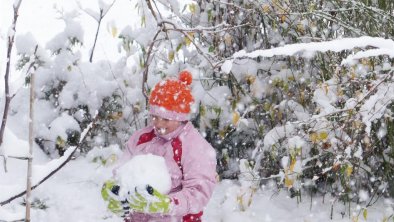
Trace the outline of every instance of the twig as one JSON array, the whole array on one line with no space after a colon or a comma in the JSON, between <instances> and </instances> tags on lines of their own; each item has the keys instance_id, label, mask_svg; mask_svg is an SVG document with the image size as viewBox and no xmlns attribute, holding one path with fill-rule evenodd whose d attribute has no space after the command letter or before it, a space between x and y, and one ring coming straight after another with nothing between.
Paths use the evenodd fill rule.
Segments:
<instances>
[{"instance_id":1,"label":"twig","mask_svg":"<svg viewBox=\"0 0 394 222\"><path fill-rule=\"evenodd\" d=\"M89 60L89 61L91 64L93 60L93 56L95 49L96 45L102 20L110 9L114 4L116 0L113 0L113 1L108 9L109 10L103 11L105 10L100 8L100 14L98 20L97 20L91 15L98 23L96 32L94 41L91 52ZM90 14L86 12L89 16Z\"/></svg>"},{"instance_id":2,"label":"twig","mask_svg":"<svg viewBox=\"0 0 394 222\"><path fill-rule=\"evenodd\" d=\"M180 28L179 28L173 23L169 21L162 21L157 24L160 26L164 26L164 24L169 24L173 26L175 28L172 30L178 31L185 35L185 37L189 39L191 43L195 46L197 50L206 60L211 66L213 68L217 67L212 63L212 59L208 58L207 56L201 48L187 32Z\"/></svg>"},{"instance_id":3,"label":"twig","mask_svg":"<svg viewBox=\"0 0 394 222\"><path fill-rule=\"evenodd\" d=\"M151 0L146 0L147 5L150 10L156 21L158 21L158 19L154 10L150 1Z\"/></svg>"},{"instance_id":4,"label":"twig","mask_svg":"<svg viewBox=\"0 0 394 222\"><path fill-rule=\"evenodd\" d=\"M13 156L3 155L1 154L0 156L6 159L9 158L23 160L28 160L29 158L30 157L25 157Z\"/></svg>"},{"instance_id":5,"label":"twig","mask_svg":"<svg viewBox=\"0 0 394 222\"><path fill-rule=\"evenodd\" d=\"M24 219L19 219L10 221L0 220L0 222L22 222L26 220Z\"/></svg>"},{"instance_id":6,"label":"twig","mask_svg":"<svg viewBox=\"0 0 394 222\"><path fill-rule=\"evenodd\" d=\"M142 88L142 92L147 102L148 98L146 86L148 78L148 74L149 68L150 60L152 53L153 48L157 38L161 32L161 30L158 30L155 35L150 45L148 50L147 55L144 66L145 66L144 72L143 73Z\"/></svg>"}]
</instances>

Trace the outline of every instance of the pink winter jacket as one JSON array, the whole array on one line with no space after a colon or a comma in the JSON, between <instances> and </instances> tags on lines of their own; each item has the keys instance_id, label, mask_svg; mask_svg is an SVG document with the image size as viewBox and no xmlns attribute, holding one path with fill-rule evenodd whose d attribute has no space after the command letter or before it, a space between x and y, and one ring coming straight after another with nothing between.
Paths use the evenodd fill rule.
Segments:
<instances>
[{"instance_id":1,"label":"pink winter jacket","mask_svg":"<svg viewBox=\"0 0 394 222\"><path fill-rule=\"evenodd\" d=\"M164 157L168 169L171 176L172 185L170 193L168 194L172 201L172 206L168 215L134 213L130 215L133 222L175 222L182 221L182 217L186 215L199 213L207 204L211 196L216 183L216 155L215 151L212 147L199 133L189 121L179 127L174 131L164 136L156 134L154 138L148 142L137 145L141 135L147 133L152 132L154 126L149 126L135 132L128 141L123 155L120 160L120 164L124 163L135 155L146 154L151 154ZM182 144L182 151L181 162L183 173L174 159L174 152L170 141L178 136Z\"/></svg>"}]
</instances>

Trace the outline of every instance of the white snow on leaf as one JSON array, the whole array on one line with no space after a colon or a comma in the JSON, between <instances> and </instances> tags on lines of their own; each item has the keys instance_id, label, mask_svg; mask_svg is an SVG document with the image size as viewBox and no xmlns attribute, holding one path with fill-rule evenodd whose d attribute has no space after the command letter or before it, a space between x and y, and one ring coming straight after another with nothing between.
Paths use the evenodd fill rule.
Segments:
<instances>
[{"instance_id":1,"label":"white snow on leaf","mask_svg":"<svg viewBox=\"0 0 394 222\"><path fill-rule=\"evenodd\" d=\"M226 60L221 67L221 69L223 72L227 74L230 73L232 67L233 61L234 60Z\"/></svg>"},{"instance_id":2,"label":"white snow on leaf","mask_svg":"<svg viewBox=\"0 0 394 222\"><path fill-rule=\"evenodd\" d=\"M292 124L287 124L283 126L279 126L274 128L267 133L264 138L264 149L270 149L272 145L276 144L279 140L284 138L290 136L293 132L295 128L294 127Z\"/></svg>"},{"instance_id":3,"label":"white snow on leaf","mask_svg":"<svg viewBox=\"0 0 394 222\"><path fill-rule=\"evenodd\" d=\"M372 95L369 99L367 99L360 109L360 113L362 116L362 120L366 126L366 131L369 135L371 131L371 126L372 122L376 120L381 118L384 114L387 106L388 105L393 101L394 101L394 83L383 83L378 88L376 93Z\"/></svg>"},{"instance_id":4,"label":"white snow on leaf","mask_svg":"<svg viewBox=\"0 0 394 222\"><path fill-rule=\"evenodd\" d=\"M50 127L50 138L55 142L58 136L62 138L63 140L67 140L68 135L67 134L67 130L74 130L80 132L81 130L77 121L71 116L66 113L62 113L62 115L51 122Z\"/></svg>"},{"instance_id":5,"label":"white snow on leaf","mask_svg":"<svg viewBox=\"0 0 394 222\"><path fill-rule=\"evenodd\" d=\"M310 116L302 106L302 105L292 100L283 100L279 105L282 111L284 111L291 110L297 118L298 120L303 121L304 121L310 118Z\"/></svg>"}]
</instances>

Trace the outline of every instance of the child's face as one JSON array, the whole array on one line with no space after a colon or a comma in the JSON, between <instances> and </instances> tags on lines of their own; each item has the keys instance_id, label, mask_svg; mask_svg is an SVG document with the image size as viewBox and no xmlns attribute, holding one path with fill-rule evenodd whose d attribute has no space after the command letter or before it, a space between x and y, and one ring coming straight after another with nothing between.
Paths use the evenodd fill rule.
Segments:
<instances>
[{"instance_id":1,"label":"child's face","mask_svg":"<svg viewBox=\"0 0 394 222\"><path fill-rule=\"evenodd\" d=\"M177 129L180 126L181 122L180 121L172 120L167 119L152 115L151 117L153 125L157 132L161 135L165 135L170 133Z\"/></svg>"}]
</instances>

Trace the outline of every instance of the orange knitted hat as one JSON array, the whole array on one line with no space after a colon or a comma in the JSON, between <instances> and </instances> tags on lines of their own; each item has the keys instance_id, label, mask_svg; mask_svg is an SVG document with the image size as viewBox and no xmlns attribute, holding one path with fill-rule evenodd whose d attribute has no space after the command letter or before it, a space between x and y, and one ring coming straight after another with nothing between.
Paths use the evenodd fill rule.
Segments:
<instances>
[{"instance_id":1,"label":"orange knitted hat","mask_svg":"<svg viewBox=\"0 0 394 222\"><path fill-rule=\"evenodd\" d=\"M159 116L163 118L180 121L184 121L189 119L190 106L194 101L192 94L191 95L190 85L192 81L192 76L190 72L186 71L181 71L178 78L171 78L161 81L155 85L151 93L149 100L150 108L149 110L150 114Z\"/></svg>"}]
</instances>

